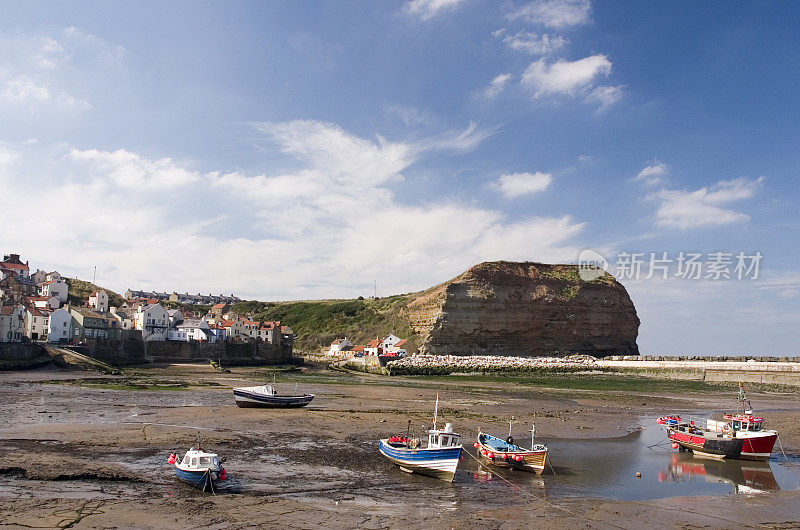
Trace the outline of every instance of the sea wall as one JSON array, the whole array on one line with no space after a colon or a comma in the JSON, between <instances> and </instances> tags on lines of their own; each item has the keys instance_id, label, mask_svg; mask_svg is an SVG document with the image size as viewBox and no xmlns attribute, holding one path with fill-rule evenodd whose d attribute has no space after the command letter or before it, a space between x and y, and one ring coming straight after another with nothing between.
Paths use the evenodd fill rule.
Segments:
<instances>
[{"instance_id":1,"label":"sea wall","mask_svg":"<svg viewBox=\"0 0 800 530\"><path fill-rule=\"evenodd\" d=\"M34 343L0 343L0 370L30 369L45 365L50 362L50 357L41 345Z\"/></svg>"},{"instance_id":2,"label":"sea wall","mask_svg":"<svg viewBox=\"0 0 800 530\"><path fill-rule=\"evenodd\" d=\"M112 366L118 367L142 364L148 362L145 355L144 342L135 340L84 339L83 344L79 346L67 346L68 349L92 358Z\"/></svg>"},{"instance_id":3,"label":"sea wall","mask_svg":"<svg viewBox=\"0 0 800 530\"><path fill-rule=\"evenodd\" d=\"M189 342L147 342L145 348L145 356L148 362L157 363L206 362L210 360L219 361L223 366L246 365L284 364L297 362L292 353L292 346L275 345L264 343L235 343L229 342L211 343Z\"/></svg>"}]
</instances>

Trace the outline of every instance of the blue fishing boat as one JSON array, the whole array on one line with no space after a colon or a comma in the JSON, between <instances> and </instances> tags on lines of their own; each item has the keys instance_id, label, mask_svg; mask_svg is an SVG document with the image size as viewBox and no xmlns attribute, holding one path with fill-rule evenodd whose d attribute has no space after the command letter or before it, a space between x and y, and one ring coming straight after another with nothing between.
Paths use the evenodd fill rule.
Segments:
<instances>
[{"instance_id":1,"label":"blue fishing boat","mask_svg":"<svg viewBox=\"0 0 800 530\"><path fill-rule=\"evenodd\" d=\"M452 424L447 422L444 429L436 429L436 415L438 411L438 394L435 410L433 428L427 431L428 437L427 446L422 447L422 440L414 438L402 437L393 437L381 439L379 445L379 451L388 459L399 466L402 471L421 474L449 481L453 480L456 469L461 459L462 446L460 442L460 435L454 432Z\"/></svg>"},{"instance_id":2,"label":"blue fishing boat","mask_svg":"<svg viewBox=\"0 0 800 530\"><path fill-rule=\"evenodd\" d=\"M167 462L174 464L175 472L177 478L193 487L200 489L204 491L208 490L213 492L215 485L218 481L224 481L227 477L225 469L221 467L219 459L217 454L204 451L202 448L196 449L193 446L184 456L182 460L177 459L177 454L171 454Z\"/></svg>"}]
</instances>

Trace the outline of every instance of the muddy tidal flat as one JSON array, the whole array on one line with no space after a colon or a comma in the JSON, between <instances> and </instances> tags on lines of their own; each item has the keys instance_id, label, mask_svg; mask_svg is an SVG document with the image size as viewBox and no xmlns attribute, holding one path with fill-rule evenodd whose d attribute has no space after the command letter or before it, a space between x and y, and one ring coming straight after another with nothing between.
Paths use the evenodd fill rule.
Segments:
<instances>
[{"instance_id":1,"label":"muddy tidal flat","mask_svg":"<svg viewBox=\"0 0 800 530\"><path fill-rule=\"evenodd\" d=\"M261 527L304 528L528 528L532 527L599 528L751 527L800 528L800 395L795 389L760 387L748 391L755 409L780 436L770 462L713 461L672 450L654 420L658 416L675 413L698 419L736 408L736 388L693 381L659 381L600 373L523 376L390 377L334 371L322 366L279 369L265 367L235 368L225 374L205 365L174 365L126 369L120 377L46 369L0 373L0 526L28 528L182 528L189 527L238 528ZM452 484L402 472L377 453L378 438L405 434L409 422L417 435L430 426L437 391L440 396L439 423L452 422L467 451ZM543 475L486 469L476 460L473 445L479 428L505 438L513 415L512 435L525 446L530 442L530 425L535 421L537 442L548 443L551 464ZM229 478L212 496L178 482L166 460L171 451L182 453L199 439L204 447L224 457ZM315 393L316 397L308 408L280 410L237 408L230 389L269 382L275 373L279 391Z\"/></svg>"}]
</instances>

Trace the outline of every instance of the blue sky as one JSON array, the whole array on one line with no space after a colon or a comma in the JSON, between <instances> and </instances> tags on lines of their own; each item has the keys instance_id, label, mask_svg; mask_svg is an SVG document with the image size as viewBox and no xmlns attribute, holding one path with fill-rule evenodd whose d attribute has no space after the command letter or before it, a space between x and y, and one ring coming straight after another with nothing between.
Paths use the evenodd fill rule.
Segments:
<instances>
[{"instance_id":1,"label":"blue sky","mask_svg":"<svg viewBox=\"0 0 800 530\"><path fill-rule=\"evenodd\" d=\"M676 3L549 1L414 0L407 2L336 2L4 3L0 35L0 249L19 252L38 266L87 279L96 264L99 283L119 291L131 288L232 293L261 300L348 297L371 294L374 280L381 295L419 290L456 275L479 261L503 259L574 263L583 249L595 249L613 266L619 253L729 252L762 253L758 279L724 280L667 278L623 278L642 319L639 343L644 353L796 353L800 312L798 181L800 38L792 24L800 9L795 3Z\"/></svg>"}]
</instances>

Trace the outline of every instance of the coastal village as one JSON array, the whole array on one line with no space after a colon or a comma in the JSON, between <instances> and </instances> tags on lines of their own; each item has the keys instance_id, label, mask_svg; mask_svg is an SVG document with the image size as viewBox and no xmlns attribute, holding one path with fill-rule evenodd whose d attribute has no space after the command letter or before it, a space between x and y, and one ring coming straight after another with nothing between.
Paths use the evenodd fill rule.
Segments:
<instances>
[{"instance_id":1,"label":"coastal village","mask_svg":"<svg viewBox=\"0 0 800 530\"><path fill-rule=\"evenodd\" d=\"M42 342L58 344L76 344L91 339L192 342L214 343L221 342L253 342L292 346L294 335L292 328L278 321L256 321L231 312L232 305L242 300L233 295L195 295L174 293L127 290L122 305L111 305L108 293L102 289L92 292L85 301L70 301L68 280L58 272L37 270L31 274L28 261L23 262L18 254L5 254L0 265L0 342Z\"/></svg>"}]
</instances>

